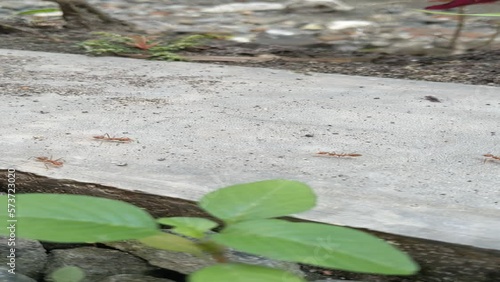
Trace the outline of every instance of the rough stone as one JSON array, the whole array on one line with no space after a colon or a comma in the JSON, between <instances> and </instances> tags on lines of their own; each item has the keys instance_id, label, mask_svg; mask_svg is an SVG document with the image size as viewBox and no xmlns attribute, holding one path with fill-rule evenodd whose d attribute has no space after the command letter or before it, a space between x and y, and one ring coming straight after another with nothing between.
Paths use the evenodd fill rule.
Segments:
<instances>
[{"instance_id":1,"label":"rough stone","mask_svg":"<svg viewBox=\"0 0 500 282\"><path fill-rule=\"evenodd\" d=\"M337 20L339 21L334 21L328 24L327 28L331 30L337 30L352 29L361 28L374 27L378 26L373 22L367 21L355 21L347 20L349 21L341 20Z\"/></svg>"},{"instance_id":2,"label":"rough stone","mask_svg":"<svg viewBox=\"0 0 500 282\"><path fill-rule=\"evenodd\" d=\"M226 13L237 12L258 11L281 10L285 9L285 5L277 3L255 2L248 3L235 3L218 5L213 7L207 8L202 10L202 12L209 13Z\"/></svg>"},{"instance_id":3,"label":"rough stone","mask_svg":"<svg viewBox=\"0 0 500 282\"><path fill-rule=\"evenodd\" d=\"M15 246L9 246L7 237L2 236L0 239L0 253L5 255L0 256L0 265L4 266L10 261L6 254L9 254L11 248L15 248L15 254L16 256L15 261L16 273L20 273L35 279L38 279L41 275L47 261L46 251L38 241L18 238L15 239Z\"/></svg>"},{"instance_id":4,"label":"rough stone","mask_svg":"<svg viewBox=\"0 0 500 282\"><path fill-rule=\"evenodd\" d=\"M287 9L305 11L303 10L315 9L321 12L336 11L350 11L354 9L354 7L350 6L339 0L291 0L287 5Z\"/></svg>"},{"instance_id":5,"label":"rough stone","mask_svg":"<svg viewBox=\"0 0 500 282\"><path fill-rule=\"evenodd\" d=\"M143 274L156 269L137 257L119 251L92 247L80 247L82 248L59 250L53 250L49 255L49 260L45 274L48 275L60 267L70 265L80 267L85 273L85 279L81 282L95 282L113 275L124 274Z\"/></svg>"},{"instance_id":6,"label":"rough stone","mask_svg":"<svg viewBox=\"0 0 500 282\"><path fill-rule=\"evenodd\" d=\"M135 241L124 241L122 242L117 242L105 243L107 245L129 253L133 254L146 260L152 265L159 267L176 271L185 274L189 274L202 268L216 263L210 256L202 257L197 257L189 254L156 249L145 246ZM272 260L257 256L231 250L227 254L228 259L232 261L237 262L266 266L285 270L300 276L304 275L297 264Z\"/></svg>"},{"instance_id":7,"label":"rough stone","mask_svg":"<svg viewBox=\"0 0 500 282\"><path fill-rule=\"evenodd\" d=\"M0 268L0 281L5 282L36 282L36 280L22 274L17 273L15 274L10 274L8 270L4 268Z\"/></svg>"}]
</instances>

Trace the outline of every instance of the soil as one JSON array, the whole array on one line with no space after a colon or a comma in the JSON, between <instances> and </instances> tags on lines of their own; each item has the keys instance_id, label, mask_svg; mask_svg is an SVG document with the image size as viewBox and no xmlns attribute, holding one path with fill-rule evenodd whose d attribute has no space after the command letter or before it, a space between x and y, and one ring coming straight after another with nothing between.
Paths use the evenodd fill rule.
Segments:
<instances>
[{"instance_id":1,"label":"soil","mask_svg":"<svg viewBox=\"0 0 500 282\"><path fill-rule=\"evenodd\" d=\"M202 47L188 49L179 53L190 61L242 66L271 68L292 70L300 72L315 72L378 77L394 78L479 85L500 86L500 50L476 51L471 51L461 55L420 56L412 55L402 55L362 52L341 52L328 45L288 46L272 46L253 43L239 43L215 39L209 41ZM54 29L48 28L40 29L25 28L21 31L4 28L0 25L0 48L11 49L79 54L85 54L85 50L77 44L93 37L88 29ZM159 34L157 40L167 41L179 36L170 34ZM121 33L130 33L130 28L126 32L122 30ZM142 34L138 30L136 34Z\"/></svg>"},{"instance_id":2,"label":"soil","mask_svg":"<svg viewBox=\"0 0 500 282\"><path fill-rule=\"evenodd\" d=\"M194 61L222 64L294 70L300 72L316 72L432 81L460 83L478 85L500 86L500 50L480 51L472 51L462 55L449 55L434 57L347 52L340 52L327 45L303 46L270 46L255 44L246 44L217 40L212 40L202 47L192 48L179 53ZM417 275L409 277L394 277L349 273L306 266L302 266L309 278L324 279L330 278L360 280L370 282L416 282L467 281L484 282L500 281L500 252L400 236L369 231L377 236L395 243L400 248L408 252L422 267L422 271ZM88 183L81 183L68 180L55 180L29 173L17 172L17 182L22 188L23 192L82 194L121 200L126 201L146 209L155 217L176 216L196 216L209 217L195 203L188 201L130 191ZM0 25L0 48L23 50L81 54L86 52L76 44L91 38L89 31L84 29L36 29L17 26L13 29ZM6 172L0 170L0 187L6 187ZM174 35L159 35L164 39L171 39Z\"/></svg>"}]
</instances>

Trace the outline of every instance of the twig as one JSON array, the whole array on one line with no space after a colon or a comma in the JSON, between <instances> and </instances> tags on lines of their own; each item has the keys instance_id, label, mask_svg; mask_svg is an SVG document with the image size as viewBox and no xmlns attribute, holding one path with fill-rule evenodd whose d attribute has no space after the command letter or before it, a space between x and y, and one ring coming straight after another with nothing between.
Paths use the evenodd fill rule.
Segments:
<instances>
[{"instance_id":1,"label":"twig","mask_svg":"<svg viewBox=\"0 0 500 282\"><path fill-rule=\"evenodd\" d=\"M63 41L59 39L48 35L43 34L36 30L34 30L27 28L16 27L8 24L2 23L0 23L0 34L5 33L9 33L9 31L14 32L26 33L35 35L41 37L47 38L55 42L60 42Z\"/></svg>"},{"instance_id":2,"label":"twig","mask_svg":"<svg viewBox=\"0 0 500 282\"><path fill-rule=\"evenodd\" d=\"M457 45L457 43L463 29L465 23L465 19L466 17L464 14L465 11L464 7L460 7L459 10L458 21L457 26L453 35L453 36L450 41L449 47L451 50L455 50Z\"/></svg>"}]
</instances>

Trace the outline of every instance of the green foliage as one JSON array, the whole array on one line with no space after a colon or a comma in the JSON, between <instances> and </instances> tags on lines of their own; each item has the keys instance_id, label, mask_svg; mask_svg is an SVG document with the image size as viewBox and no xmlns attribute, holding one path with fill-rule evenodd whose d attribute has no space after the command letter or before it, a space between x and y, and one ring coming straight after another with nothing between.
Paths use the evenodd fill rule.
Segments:
<instances>
[{"instance_id":1,"label":"green foliage","mask_svg":"<svg viewBox=\"0 0 500 282\"><path fill-rule=\"evenodd\" d=\"M239 282L254 282L258 281L273 282L306 282L303 279L287 272L281 270L260 266L232 263L223 263L210 266L196 272L189 276L188 282L224 281Z\"/></svg>"},{"instance_id":2,"label":"green foliage","mask_svg":"<svg viewBox=\"0 0 500 282\"><path fill-rule=\"evenodd\" d=\"M57 269L49 275L49 277L50 281L57 282L78 282L83 280L85 276L85 274L80 268L73 266L66 266Z\"/></svg>"},{"instance_id":3,"label":"green foliage","mask_svg":"<svg viewBox=\"0 0 500 282\"><path fill-rule=\"evenodd\" d=\"M136 239L148 246L172 251L185 252L197 255L207 253L220 263L200 270L190 275L189 282L211 281L223 281L240 282L253 281L300 282L302 279L284 271L258 266L228 263L225 254L225 249L229 247L249 253L286 261L304 263L324 267L350 271L400 275L410 275L418 271L418 266L405 254L383 241L371 235L348 228L315 223L295 223L272 218L305 211L315 206L316 196L307 185L296 181L278 180L270 180L226 187L208 194L201 199L200 206L208 212L226 223L220 232L209 236L206 232L217 226L215 222L201 218L171 217L155 220L141 209L123 202L85 196L50 194L22 194L16 196L18 211L16 215L18 236L31 239L64 242L91 242ZM8 218L6 196L0 196L0 220L6 222ZM190 239L162 232L156 223L172 226L172 231ZM7 234L9 230L2 228L0 234ZM150 44L143 41L139 44Z\"/></svg>"},{"instance_id":4,"label":"green foliage","mask_svg":"<svg viewBox=\"0 0 500 282\"><path fill-rule=\"evenodd\" d=\"M87 196L56 194L23 194L15 196L19 207L16 214L17 224L17 236L25 238L55 242L73 243L94 242L104 242L143 238L160 233L154 219L148 213L137 207L124 202ZM7 207L0 211L0 218L6 222L7 218ZM1 230L0 234L4 234L5 230ZM2 207L6 204L2 201Z\"/></svg>"},{"instance_id":5,"label":"green foliage","mask_svg":"<svg viewBox=\"0 0 500 282\"><path fill-rule=\"evenodd\" d=\"M169 61L183 61L184 59L183 57L171 52L166 51L163 51L159 52L155 52L151 55L150 59Z\"/></svg>"},{"instance_id":6,"label":"green foliage","mask_svg":"<svg viewBox=\"0 0 500 282\"><path fill-rule=\"evenodd\" d=\"M96 39L86 40L78 45L86 50L87 53L94 55L113 55L160 60L173 61L180 61L184 59L174 52L201 45L208 39L217 37L210 35L192 35L184 37L172 42L166 43L159 41L155 41L156 37L151 37L135 35L129 36L105 32L93 32L97 37Z\"/></svg>"},{"instance_id":7,"label":"green foliage","mask_svg":"<svg viewBox=\"0 0 500 282\"><path fill-rule=\"evenodd\" d=\"M245 220L260 219L283 216L306 211L315 206L316 201L316 197L312 190L306 185L297 181L275 180L256 182L231 186L217 190L206 195L200 200L200 206L209 213L223 220L227 223L232 223Z\"/></svg>"},{"instance_id":8,"label":"green foliage","mask_svg":"<svg viewBox=\"0 0 500 282\"><path fill-rule=\"evenodd\" d=\"M200 239L204 237L206 232L218 226L216 222L206 219L202 218L188 217L172 217L168 218L160 218L156 221L161 224L172 226L175 227L171 230L178 234L194 238Z\"/></svg>"},{"instance_id":9,"label":"green foliage","mask_svg":"<svg viewBox=\"0 0 500 282\"><path fill-rule=\"evenodd\" d=\"M392 246L375 237L363 232L348 228L314 223L299 223L273 219L266 219L241 222L226 227L220 234L213 235L212 239L218 243L238 250L279 260L297 262L319 266L339 269L356 272L375 273L393 275L413 273L417 271L417 267L412 263L411 259Z\"/></svg>"},{"instance_id":10,"label":"green foliage","mask_svg":"<svg viewBox=\"0 0 500 282\"><path fill-rule=\"evenodd\" d=\"M128 42L128 40L126 37L116 34L104 32L96 32L92 34L99 36L97 39L87 40L79 44L79 46L84 48L87 52L93 55L112 55L123 54L129 52L136 52L124 44Z\"/></svg>"},{"instance_id":11,"label":"green foliage","mask_svg":"<svg viewBox=\"0 0 500 282\"><path fill-rule=\"evenodd\" d=\"M44 8L42 9L33 9L22 11L17 13L17 15L34 15L42 13L46 13L61 12L61 10L57 8Z\"/></svg>"},{"instance_id":12,"label":"green foliage","mask_svg":"<svg viewBox=\"0 0 500 282\"><path fill-rule=\"evenodd\" d=\"M166 233L159 233L159 234L152 236L144 238L140 238L139 241L144 244L151 247L159 249L177 252L183 252L197 255L201 255L203 250L194 242L179 236L174 235Z\"/></svg>"},{"instance_id":13,"label":"green foliage","mask_svg":"<svg viewBox=\"0 0 500 282\"><path fill-rule=\"evenodd\" d=\"M151 48L152 51L155 52L169 51L172 52L186 49L192 47L197 46L202 42L208 39L218 38L218 36L210 35L211 34L203 35L195 34L197 35L191 35L183 37L167 45L161 46L156 46Z\"/></svg>"}]
</instances>

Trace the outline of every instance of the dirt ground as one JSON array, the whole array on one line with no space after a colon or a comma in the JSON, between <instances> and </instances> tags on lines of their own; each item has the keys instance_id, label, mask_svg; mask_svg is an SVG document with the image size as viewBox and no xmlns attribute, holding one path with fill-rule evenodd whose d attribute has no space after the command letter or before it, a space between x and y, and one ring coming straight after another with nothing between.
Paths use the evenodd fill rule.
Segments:
<instances>
[{"instance_id":1,"label":"dirt ground","mask_svg":"<svg viewBox=\"0 0 500 282\"><path fill-rule=\"evenodd\" d=\"M471 51L461 55L424 56L353 52L340 52L327 45L298 46L269 46L252 43L239 43L221 40L212 40L202 47L188 49L179 53L192 61L221 64L294 70L300 72L315 72L419 80L460 83L478 85L500 86L500 50L491 50ZM63 29L59 30L47 28L26 32L4 30L0 29L0 48L65 53L84 54L85 50L77 44L93 37L88 30ZM171 40L175 35L159 35L158 40Z\"/></svg>"},{"instance_id":2,"label":"dirt ground","mask_svg":"<svg viewBox=\"0 0 500 282\"><path fill-rule=\"evenodd\" d=\"M212 40L202 47L192 48L179 53L193 61L221 64L294 70L298 72L315 72L408 79L481 85L500 86L500 50L472 51L462 55L450 55L435 57L365 53L349 53L337 51L325 45L295 47L285 46L271 46L237 43L219 40ZM382 238L395 242L412 256L422 267L420 274L410 277L388 277L348 273L305 266L304 270L311 278L322 279L332 278L343 279L353 279L376 282L410 282L470 281L485 282L500 281L500 252L446 244L423 240L376 233ZM114 188L85 183L61 182L26 173L20 173L20 179L23 183L25 192L43 192L84 194L124 200L148 209L154 216L205 216L193 203L181 200L123 191ZM0 27L0 48L78 54L85 54L84 50L76 44L92 37L87 30L71 29L31 29L13 30ZM5 174L1 171L0 185ZM173 35L160 35L170 39Z\"/></svg>"}]
</instances>

